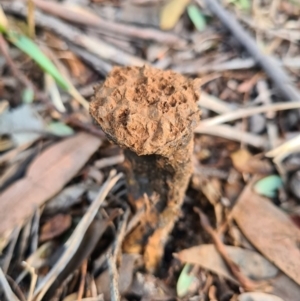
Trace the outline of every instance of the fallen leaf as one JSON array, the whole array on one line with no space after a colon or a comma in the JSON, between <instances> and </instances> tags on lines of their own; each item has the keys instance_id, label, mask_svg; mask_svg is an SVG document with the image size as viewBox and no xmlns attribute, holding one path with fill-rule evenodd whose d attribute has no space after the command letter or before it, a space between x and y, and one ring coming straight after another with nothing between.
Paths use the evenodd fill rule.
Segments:
<instances>
[{"instance_id":1,"label":"fallen leaf","mask_svg":"<svg viewBox=\"0 0 300 301\"><path fill-rule=\"evenodd\" d=\"M36 208L43 204L61 190L78 172L94 152L98 149L101 144L101 140L89 134L84 133L80 133L72 137L66 139L48 148L39 156L38 156L30 166L24 178L16 182L0 195L0 235L17 225L22 224L24 220L30 216Z\"/></svg>"},{"instance_id":2,"label":"fallen leaf","mask_svg":"<svg viewBox=\"0 0 300 301\"><path fill-rule=\"evenodd\" d=\"M0 116L0 134L8 134L12 137L14 142L18 146L35 140L42 135L38 132L44 131L44 124L42 120L38 114L30 104L24 104L12 110L7 110L2 114Z\"/></svg>"},{"instance_id":3,"label":"fallen leaf","mask_svg":"<svg viewBox=\"0 0 300 301\"><path fill-rule=\"evenodd\" d=\"M239 227L248 240L268 259L295 281L296 283L300 284L300 254L299 250L300 230L294 224L287 214L282 211L267 199L255 193L252 188L256 180L254 178L245 188L241 194L232 212L233 216Z\"/></svg>"},{"instance_id":4,"label":"fallen leaf","mask_svg":"<svg viewBox=\"0 0 300 301\"><path fill-rule=\"evenodd\" d=\"M69 136L73 134L74 134L74 130L69 126L61 122L51 122L47 127L48 131L53 134L59 136L63 137L64 136Z\"/></svg>"},{"instance_id":5,"label":"fallen leaf","mask_svg":"<svg viewBox=\"0 0 300 301\"><path fill-rule=\"evenodd\" d=\"M180 298L184 297L185 296L193 290L199 286L199 281L197 277L191 273L191 268L193 267L189 264L186 264L182 270L179 276L176 287L177 296Z\"/></svg>"},{"instance_id":6,"label":"fallen leaf","mask_svg":"<svg viewBox=\"0 0 300 301\"><path fill-rule=\"evenodd\" d=\"M201 11L200 10L198 6L192 4L187 7L187 11L190 18L194 25L198 31L203 31L206 27L206 21L205 17Z\"/></svg>"},{"instance_id":7,"label":"fallen leaf","mask_svg":"<svg viewBox=\"0 0 300 301\"><path fill-rule=\"evenodd\" d=\"M283 182L281 178L277 175L270 175L270 176L263 178L255 183L254 186L254 188L255 192L259 194L270 198L274 198L276 195L277 190L283 185Z\"/></svg>"},{"instance_id":8,"label":"fallen leaf","mask_svg":"<svg viewBox=\"0 0 300 301\"><path fill-rule=\"evenodd\" d=\"M80 196L86 191L87 187L86 183L78 183L80 184L75 184L67 187L64 189L52 199L48 201L44 209L44 213L47 214L53 214L53 213L69 209L70 207L74 205L80 201Z\"/></svg>"},{"instance_id":9,"label":"fallen leaf","mask_svg":"<svg viewBox=\"0 0 300 301\"><path fill-rule=\"evenodd\" d=\"M237 300L240 301L284 301L284 300L274 295L269 294L260 292L248 292L240 295L239 295Z\"/></svg>"},{"instance_id":10,"label":"fallen leaf","mask_svg":"<svg viewBox=\"0 0 300 301\"><path fill-rule=\"evenodd\" d=\"M294 301L299 301L300 291L300 286L297 284L291 279L284 274L282 272L281 274L276 277L276 278L271 280L272 290L269 292L271 293L283 299L283 300Z\"/></svg>"},{"instance_id":11,"label":"fallen leaf","mask_svg":"<svg viewBox=\"0 0 300 301\"><path fill-rule=\"evenodd\" d=\"M8 26L8 21L4 12L1 6L0 7L0 32L5 32L7 30Z\"/></svg>"},{"instance_id":12,"label":"fallen leaf","mask_svg":"<svg viewBox=\"0 0 300 301\"><path fill-rule=\"evenodd\" d=\"M62 234L67 230L70 228L72 221L71 215L67 214L57 214L46 222L41 228L41 231L39 239L40 242L44 242L48 240L52 239Z\"/></svg>"},{"instance_id":13,"label":"fallen leaf","mask_svg":"<svg viewBox=\"0 0 300 301\"><path fill-rule=\"evenodd\" d=\"M34 90L31 88L28 87L26 88L22 91L22 102L26 104L29 104L33 102L34 98Z\"/></svg>"},{"instance_id":14,"label":"fallen leaf","mask_svg":"<svg viewBox=\"0 0 300 301\"><path fill-rule=\"evenodd\" d=\"M225 246L227 252L231 260L238 265L244 275L254 280L261 280L274 277L278 272L277 268L272 265L269 261L256 252L232 246ZM183 250L177 254L176 257L183 262L192 264L196 264L236 283L237 281L232 274L223 260L221 256L212 244L202 245Z\"/></svg>"},{"instance_id":15,"label":"fallen leaf","mask_svg":"<svg viewBox=\"0 0 300 301\"><path fill-rule=\"evenodd\" d=\"M189 2L189 0L172 0L168 2L167 3L167 4L163 6L161 13L160 20L160 28L164 30L168 30L173 28L176 24L183 13L185 9Z\"/></svg>"},{"instance_id":16,"label":"fallen leaf","mask_svg":"<svg viewBox=\"0 0 300 301\"><path fill-rule=\"evenodd\" d=\"M232 163L237 170L243 173L249 173L266 175L272 172L272 168L271 164L266 161L265 161L253 156L248 150L244 149L239 149L239 150L231 154Z\"/></svg>"}]
</instances>

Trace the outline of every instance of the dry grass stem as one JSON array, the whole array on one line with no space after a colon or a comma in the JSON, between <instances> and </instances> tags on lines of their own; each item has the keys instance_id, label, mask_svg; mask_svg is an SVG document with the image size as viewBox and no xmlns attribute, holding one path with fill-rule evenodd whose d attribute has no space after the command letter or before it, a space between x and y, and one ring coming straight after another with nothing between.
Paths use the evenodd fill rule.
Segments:
<instances>
[{"instance_id":1,"label":"dry grass stem","mask_svg":"<svg viewBox=\"0 0 300 301\"><path fill-rule=\"evenodd\" d=\"M201 121L199 126L197 127L195 131L199 130L203 128L220 124L228 122L231 122L242 118L249 117L256 114L264 113L287 110L295 109L299 109L300 108L300 104L297 100L293 102L289 102L277 103L269 105L259 106L261 107L239 109L233 112L231 112L215 117L211 118Z\"/></svg>"}]
</instances>

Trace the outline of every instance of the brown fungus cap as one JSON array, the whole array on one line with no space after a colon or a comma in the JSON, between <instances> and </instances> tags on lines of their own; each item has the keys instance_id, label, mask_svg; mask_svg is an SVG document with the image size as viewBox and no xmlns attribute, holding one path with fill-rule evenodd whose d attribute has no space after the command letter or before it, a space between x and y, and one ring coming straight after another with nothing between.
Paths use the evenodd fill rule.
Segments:
<instances>
[{"instance_id":1,"label":"brown fungus cap","mask_svg":"<svg viewBox=\"0 0 300 301\"><path fill-rule=\"evenodd\" d=\"M164 71L150 67L114 67L103 84L98 86L95 90L95 96L90 105L90 113L94 117L108 137L119 145L130 149L139 155L145 155L156 154L164 156L171 156L177 148L181 148L188 144L192 137L193 130L196 126L199 120L199 110L196 103L199 98L198 88L196 86L198 81L188 79L183 76L172 71Z\"/></svg>"}]
</instances>

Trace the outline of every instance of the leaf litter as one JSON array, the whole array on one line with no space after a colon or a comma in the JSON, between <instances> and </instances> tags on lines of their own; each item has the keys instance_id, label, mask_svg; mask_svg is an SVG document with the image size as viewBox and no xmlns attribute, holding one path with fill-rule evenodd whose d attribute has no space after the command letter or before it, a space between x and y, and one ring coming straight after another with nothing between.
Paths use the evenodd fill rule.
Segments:
<instances>
[{"instance_id":1,"label":"leaf litter","mask_svg":"<svg viewBox=\"0 0 300 301\"><path fill-rule=\"evenodd\" d=\"M187 300L298 301L300 293L299 265L299 178L300 163L299 156L299 47L297 43L299 27L299 5L294 1L223 1L221 7L216 0L177 1L135 0L122 2L94 1L28 1L1 1L0 19L0 107L0 300L172 300L179 298ZM116 65L130 67L147 65L143 70L154 67L166 70L170 69L190 78L200 78L196 90L201 89L201 95L193 100L201 110L201 119L194 131L194 145L192 159L193 174L182 198L173 209L173 198L167 192L174 179L163 179L163 184L158 184L162 174L160 157L149 163L146 172L137 171L140 156L128 161L128 151L112 144L88 113L88 97L93 95L92 87L105 82ZM134 117L121 107L120 123L117 129L125 140L136 132L130 128L132 118L144 116L140 124L150 124L156 117L150 109L147 114L140 108ZM159 102L173 93L171 85L160 80L158 92L147 90L151 85L140 77L139 90L127 95L140 95L140 102L154 101L149 95L159 95ZM170 115L162 131L175 130ZM167 195L166 210L162 211L160 194ZM166 102L161 108L164 115L174 105ZM136 142L144 148L149 146L142 144L150 128ZM99 117L105 116L107 108L99 107ZM115 87L120 90L123 79L121 74ZM155 191L151 196L150 182Z\"/></svg>"}]
</instances>

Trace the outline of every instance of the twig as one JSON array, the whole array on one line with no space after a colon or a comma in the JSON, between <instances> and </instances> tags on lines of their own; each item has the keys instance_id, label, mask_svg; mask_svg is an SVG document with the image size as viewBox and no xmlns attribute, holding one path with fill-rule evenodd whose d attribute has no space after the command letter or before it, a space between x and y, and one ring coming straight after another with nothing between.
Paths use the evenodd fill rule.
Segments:
<instances>
[{"instance_id":1,"label":"twig","mask_svg":"<svg viewBox=\"0 0 300 301\"><path fill-rule=\"evenodd\" d=\"M110 282L111 300L114 301L120 301L121 299L119 288L118 280L119 278L118 272L116 264L117 260L117 257L122 245L122 243L126 234L126 231L127 223L130 211L128 210L127 210L124 215L123 221L119 224L118 229L116 236L116 238L113 244L112 250L108 252L107 259L109 271L110 278Z\"/></svg>"},{"instance_id":2,"label":"twig","mask_svg":"<svg viewBox=\"0 0 300 301\"><path fill-rule=\"evenodd\" d=\"M86 124L81 121L74 116L70 115L70 116L63 117L63 121L68 124L72 126L77 127L82 130L83 130L100 138L101 139L106 139L105 135L101 129L91 124ZM1 156L0 158L0 163L1 161Z\"/></svg>"},{"instance_id":3,"label":"twig","mask_svg":"<svg viewBox=\"0 0 300 301\"><path fill-rule=\"evenodd\" d=\"M202 226L208 234L210 234L211 238L212 238L216 248L231 271L232 273L237 279L241 285L242 286L247 290L251 291L258 287L258 284L255 283L244 275L242 274L239 268L231 259L227 253L223 243L216 232L213 230L207 217L200 209L195 207L194 211L199 214Z\"/></svg>"},{"instance_id":4,"label":"twig","mask_svg":"<svg viewBox=\"0 0 300 301\"><path fill-rule=\"evenodd\" d=\"M278 140L278 127L275 120L275 112L269 112L265 114L265 116L267 120L267 133L269 142L269 146L272 150L277 144ZM272 102L271 94L266 81L265 80L261 80L257 82L257 90L259 95L259 99L265 104L271 104Z\"/></svg>"},{"instance_id":5,"label":"twig","mask_svg":"<svg viewBox=\"0 0 300 301\"><path fill-rule=\"evenodd\" d=\"M271 157L276 165L279 172L281 176L284 180L285 182L287 179L286 174L287 172L284 167L282 163L285 158L290 155L294 153L299 152L300 140L300 135L297 135L297 136L285 142L279 146L271 150L267 153L266 152L266 157Z\"/></svg>"},{"instance_id":6,"label":"twig","mask_svg":"<svg viewBox=\"0 0 300 301\"><path fill-rule=\"evenodd\" d=\"M147 28L136 27L131 25L117 23L107 20L101 18L95 14L89 13L89 16L85 13L79 13L71 9L66 6L59 3L40 0L31 0L41 9L47 13L52 14L59 17L71 22L76 23L81 25L90 26L103 29L106 31L115 33L121 36L129 36L129 37L147 40L153 40L157 42L175 46L182 46L186 44L185 40L171 33L160 31L155 29Z\"/></svg>"},{"instance_id":7,"label":"twig","mask_svg":"<svg viewBox=\"0 0 300 301\"><path fill-rule=\"evenodd\" d=\"M115 165L116 165L120 164L124 162L124 155L122 154L114 156L108 157L107 157L100 159L94 162L94 166L99 169L101 169Z\"/></svg>"},{"instance_id":8,"label":"twig","mask_svg":"<svg viewBox=\"0 0 300 301\"><path fill-rule=\"evenodd\" d=\"M36 286L38 276L37 275L35 272L35 269L26 262L24 261L23 260L22 264L31 275L31 279L29 293L28 291L27 301L32 301L32 297L33 297L34 290Z\"/></svg>"},{"instance_id":9,"label":"twig","mask_svg":"<svg viewBox=\"0 0 300 301\"><path fill-rule=\"evenodd\" d=\"M195 131L200 130L203 128L216 125L223 123L234 121L242 118L249 117L256 114L265 113L273 111L279 111L295 109L299 109L300 107L300 103L297 101L293 102L288 102L276 103L268 105L264 105L259 107L253 107L238 109L235 111L231 112L215 117L211 118L201 121L199 126L197 127Z\"/></svg>"},{"instance_id":10,"label":"twig","mask_svg":"<svg viewBox=\"0 0 300 301\"><path fill-rule=\"evenodd\" d=\"M92 68L98 73L103 76L107 75L111 70L112 69L112 65L93 54L80 47L74 45L70 43L69 44L69 49L73 52L89 65Z\"/></svg>"},{"instance_id":11,"label":"twig","mask_svg":"<svg viewBox=\"0 0 300 301\"><path fill-rule=\"evenodd\" d=\"M33 254L38 248L38 241L39 229L41 212L44 209L37 208L35 211L35 212L32 219L31 234L30 250L30 254Z\"/></svg>"},{"instance_id":12,"label":"twig","mask_svg":"<svg viewBox=\"0 0 300 301\"><path fill-rule=\"evenodd\" d=\"M117 268L116 263L116 259L113 255L112 253L108 253L107 256L107 260L110 278L110 287L111 301L120 301L121 299L120 293L118 287L118 279L119 277Z\"/></svg>"},{"instance_id":13,"label":"twig","mask_svg":"<svg viewBox=\"0 0 300 301\"><path fill-rule=\"evenodd\" d=\"M13 292L10 287L0 266L0 283L6 296L7 300L12 301L20 301L17 297Z\"/></svg>"},{"instance_id":14,"label":"twig","mask_svg":"<svg viewBox=\"0 0 300 301\"><path fill-rule=\"evenodd\" d=\"M6 278L9 284L12 289L17 295L18 298L20 298L20 301L27 301L21 289L14 279L10 277L10 276L6 274Z\"/></svg>"},{"instance_id":15,"label":"twig","mask_svg":"<svg viewBox=\"0 0 300 301\"><path fill-rule=\"evenodd\" d=\"M82 301L82 297L84 292L84 287L85 281L87 270L87 259L85 259L81 267L81 276L79 288L78 293L77 301Z\"/></svg>"},{"instance_id":16,"label":"twig","mask_svg":"<svg viewBox=\"0 0 300 301\"><path fill-rule=\"evenodd\" d=\"M194 133L216 136L231 140L236 141L247 144L253 146L257 148L265 148L266 146L266 141L264 137L247 132L241 130L228 125L223 125L203 126L202 127L201 124L195 129ZM205 123L206 121L207 120L202 121Z\"/></svg>"},{"instance_id":17,"label":"twig","mask_svg":"<svg viewBox=\"0 0 300 301\"><path fill-rule=\"evenodd\" d=\"M248 58L243 59L239 58L236 58L222 62L218 62L216 59L216 62L211 62L208 64L199 64L196 60L180 65L174 65L172 69L179 72L187 74L207 73L212 72L221 72L233 70L251 69L257 66L257 62L252 58ZM276 63L287 68L294 69L300 69L300 61L299 57L287 57L280 60L276 60Z\"/></svg>"},{"instance_id":18,"label":"twig","mask_svg":"<svg viewBox=\"0 0 300 301\"><path fill-rule=\"evenodd\" d=\"M199 106L210 110L220 114L230 112L232 109L230 105L224 101L212 95L210 95L204 92L201 92L201 94L199 102Z\"/></svg>"},{"instance_id":19,"label":"twig","mask_svg":"<svg viewBox=\"0 0 300 301\"><path fill-rule=\"evenodd\" d=\"M66 265L76 252L89 226L95 217L100 207L103 203L107 195L111 189L121 177L122 174L115 175L114 169L107 180L101 188L98 195L80 222L71 236L65 244L66 250L56 263L55 265L45 277L39 284L34 293L34 297L37 301L41 301L43 297L49 288L58 276L62 271Z\"/></svg>"},{"instance_id":20,"label":"twig","mask_svg":"<svg viewBox=\"0 0 300 301\"><path fill-rule=\"evenodd\" d=\"M286 72L281 68L271 56L264 55L259 49L255 41L243 28L233 15L227 11L215 0L205 0L205 3L209 10L219 18L222 23L226 26L235 37L245 48L249 53L264 70L272 80L277 87L285 98L290 101L300 101L300 93L296 87L294 86ZM200 0L196 1L200 4Z\"/></svg>"},{"instance_id":21,"label":"twig","mask_svg":"<svg viewBox=\"0 0 300 301\"><path fill-rule=\"evenodd\" d=\"M7 253L5 257L4 261L2 265L2 269L4 273L7 273L13 254L13 250L14 251L21 228L20 226L17 226L13 231L10 237L11 237L11 241L7 250Z\"/></svg>"}]
</instances>

